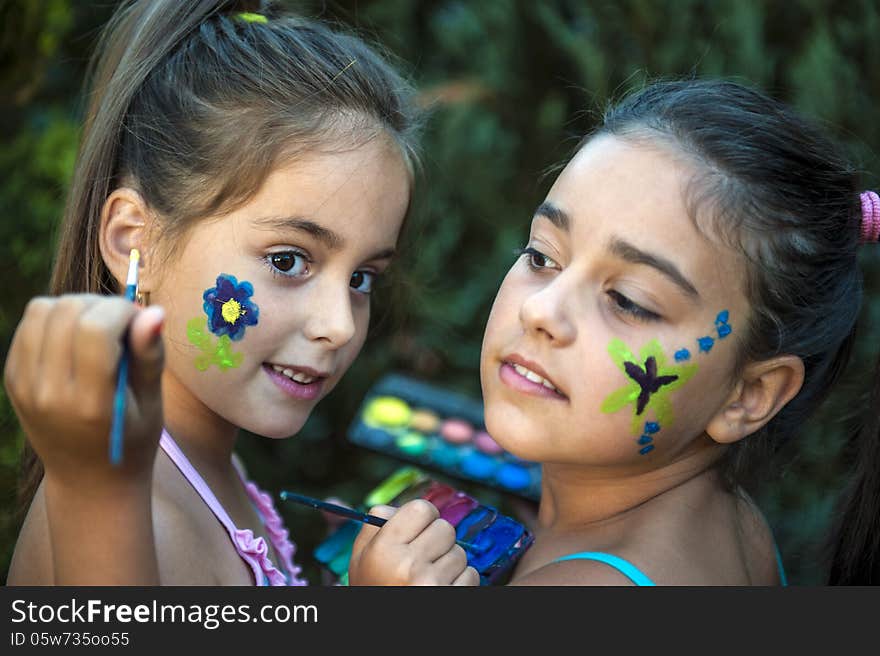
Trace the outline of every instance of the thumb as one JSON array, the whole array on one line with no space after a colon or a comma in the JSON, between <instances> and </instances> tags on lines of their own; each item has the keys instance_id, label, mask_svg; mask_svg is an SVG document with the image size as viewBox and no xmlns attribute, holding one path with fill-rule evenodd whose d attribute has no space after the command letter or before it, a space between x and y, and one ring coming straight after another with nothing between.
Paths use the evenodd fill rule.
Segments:
<instances>
[{"instance_id":1,"label":"thumb","mask_svg":"<svg viewBox=\"0 0 880 656\"><path fill-rule=\"evenodd\" d=\"M140 397L154 393L158 395L158 389L164 362L164 349L162 339L162 333L165 317L163 308L159 306L151 306L137 312L130 325L129 339L130 357L130 385L136 396Z\"/></svg>"}]
</instances>

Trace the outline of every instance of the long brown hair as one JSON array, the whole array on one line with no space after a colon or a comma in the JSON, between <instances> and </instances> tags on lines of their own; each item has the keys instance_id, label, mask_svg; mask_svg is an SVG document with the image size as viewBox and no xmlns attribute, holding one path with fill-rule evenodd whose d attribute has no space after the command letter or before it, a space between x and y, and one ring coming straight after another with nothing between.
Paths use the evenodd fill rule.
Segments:
<instances>
[{"instance_id":1,"label":"long brown hair","mask_svg":"<svg viewBox=\"0 0 880 656\"><path fill-rule=\"evenodd\" d=\"M378 52L357 37L304 18L277 13L258 2L235 0L129 0L122 2L102 32L89 69L88 108L73 178L67 199L50 286L51 294L78 292L115 293L116 284L100 254L98 238L102 206L113 189L123 184L136 188L162 224L160 238L170 256L178 239L198 218L233 210L253 196L270 171L281 161L318 147L356 145L383 131L395 138L411 171L417 164L416 146L419 118L411 88ZM20 500L28 505L42 476L42 466L30 446L25 445Z\"/></svg>"}]
</instances>

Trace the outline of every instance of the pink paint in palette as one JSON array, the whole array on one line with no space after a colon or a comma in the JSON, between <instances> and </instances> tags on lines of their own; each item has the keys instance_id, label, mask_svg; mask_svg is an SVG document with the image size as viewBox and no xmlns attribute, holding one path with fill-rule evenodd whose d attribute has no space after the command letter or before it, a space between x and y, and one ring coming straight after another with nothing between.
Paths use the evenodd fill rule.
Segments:
<instances>
[{"instance_id":1,"label":"pink paint in palette","mask_svg":"<svg viewBox=\"0 0 880 656\"><path fill-rule=\"evenodd\" d=\"M369 390L348 432L348 437L351 442L439 472L534 500L540 496L540 464L520 459L505 451L487 432L484 424L482 404L468 396L400 374L389 374L380 380Z\"/></svg>"}]
</instances>

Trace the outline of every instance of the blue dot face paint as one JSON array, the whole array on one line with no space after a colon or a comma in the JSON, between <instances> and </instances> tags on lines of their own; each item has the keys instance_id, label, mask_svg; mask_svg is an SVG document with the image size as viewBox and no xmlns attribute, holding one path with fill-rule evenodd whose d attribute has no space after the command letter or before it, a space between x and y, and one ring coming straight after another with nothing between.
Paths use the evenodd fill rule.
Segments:
<instances>
[{"instance_id":1,"label":"blue dot face paint","mask_svg":"<svg viewBox=\"0 0 880 656\"><path fill-rule=\"evenodd\" d=\"M687 348L683 348L678 350L674 354L674 358L676 362L680 362L689 360L691 356L690 352Z\"/></svg>"},{"instance_id":2,"label":"blue dot face paint","mask_svg":"<svg viewBox=\"0 0 880 656\"><path fill-rule=\"evenodd\" d=\"M729 312L726 309L717 315L715 322L716 329L719 339L723 339L731 333L732 329L728 322L729 318Z\"/></svg>"},{"instance_id":3,"label":"blue dot face paint","mask_svg":"<svg viewBox=\"0 0 880 656\"><path fill-rule=\"evenodd\" d=\"M701 353L706 353L710 352L714 345L714 339L708 336L704 336L697 339L699 349Z\"/></svg>"}]
</instances>

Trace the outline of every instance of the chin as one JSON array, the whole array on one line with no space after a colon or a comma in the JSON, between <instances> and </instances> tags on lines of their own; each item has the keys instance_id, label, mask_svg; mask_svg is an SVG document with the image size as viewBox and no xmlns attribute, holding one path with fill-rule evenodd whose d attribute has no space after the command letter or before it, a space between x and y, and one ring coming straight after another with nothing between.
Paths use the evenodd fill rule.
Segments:
<instances>
[{"instance_id":1,"label":"chin","mask_svg":"<svg viewBox=\"0 0 880 656\"><path fill-rule=\"evenodd\" d=\"M539 441L543 438L538 430L530 428L528 420L523 421L517 412L494 405L495 410L491 411L487 408L484 412L484 418L487 431L500 446L517 457L528 460L535 460L538 454L531 453L536 445L535 440Z\"/></svg>"},{"instance_id":2,"label":"chin","mask_svg":"<svg viewBox=\"0 0 880 656\"><path fill-rule=\"evenodd\" d=\"M286 439L294 436L301 430L307 418L297 418L285 423L275 422L267 422L256 424L245 424L240 427L251 433L272 439Z\"/></svg>"}]
</instances>

